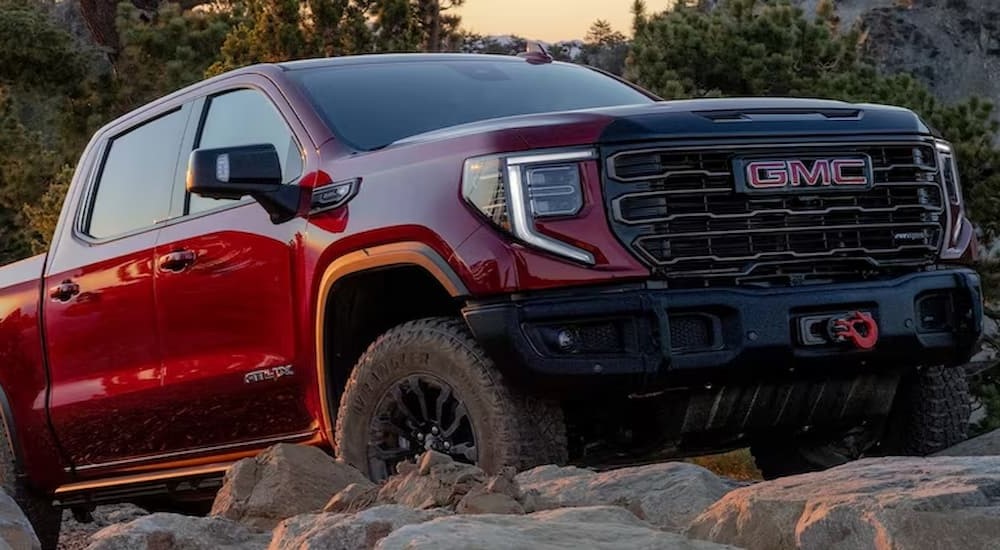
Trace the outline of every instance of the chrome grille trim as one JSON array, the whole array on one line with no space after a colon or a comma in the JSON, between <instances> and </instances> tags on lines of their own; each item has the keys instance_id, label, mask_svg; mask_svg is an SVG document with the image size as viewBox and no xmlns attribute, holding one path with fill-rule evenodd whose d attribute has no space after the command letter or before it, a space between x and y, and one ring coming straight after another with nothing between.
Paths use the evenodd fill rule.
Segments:
<instances>
[{"instance_id":1,"label":"chrome grille trim","mask_svg":"<svg viewBox=\"0 0 1000 550\"><path fill-rule=\"evenodd\" d=\"M889 208L866 208L858 206L831 207L818 210L800 210L784 209L760 210L745 214L718 214L710 212L702 213L687 213L670 215L665 217L651 218L644 218L643 220L631 221L624 218L621 213L621 203L622 199L640 196L660 196L660 192L651 192L620 197L613 201L615 219L623 224L638 225L673 221L679 219L704 217L712 219L745 219L772 214L784 214L792 216L821 215L836 212L881 213L889 213L912 209L918 209L928 212L940 212L932 207L919 205L899 205ZM683 233L676 233L672 235L683 235ZM826 228L831 226L820 226Z\"/></svg>"},{"instance_id":2,"label":"chrome grille trim","mask_svg":"<svg viewBox=\"0 0 1000 550\"><path fill-rule=\"evenodd\" d=\"M804 232L821 230L826 231L847 231L860 229L879 229L904 228L909 229L917 227L934 228L938 225L931 222L902 223L896 224L891 223L856 225L839 225L808 227L796 227L791 229L800 229ZM736 234L747 235L789 232L789 228L759 228L734 231L718 230L720 231L685 232L671 233L668 238L709 237L716 237ZM641 239L664 238L656 235L639 238ZM930 248L936 248L936 245L924 245Z\"/></svg>"},{"instance_id":3,"label":"chrome grille trim","mask_svg":"<svg viewBox=\"0 0 1000 550\"><path fill-rule=\"evenodd\" d=\"M926 250L931 248L930 246L916 245L910 245L906 246L901 246L891 249L871 249L862 247L830 250L831 251L812 253L799 253L795 255L799 259L835 257L838 253L851 252L863 252L867 253L878 252L899 252L907 250ZM662 265L673 265L680 261L697 260L729 261L736 260L754 260L763 258L787 255L787 253L781 252L770 252L747 256L742 256L738 257L709 255L701 256L691 256L673 260ZM855 260L859 259L867 261L874 265L880 265L869 258L850 258Z\"/></svg>"},{"instance_id":4,"label":"chrome grille trim","mask_svg":"<svg viewBox=\"0 0 1000 550\"><path fill-rule=\"evenodd\" d=\"M916 139L863 142L786 143L768 142L711 145L651 147L616 151L606 157L606 201L614 231L640 259L668 278L702 277L750 277L785 276L785 266L806 274L835 271L830 264L855 264L871 271L886 267L918 267L934 263L945 236L948 222L947 202L933 141ZM876 181L871 189L857 192L810 192L779 194L739 194L735 187L732 156L742 154L762 154L765 150L777 157L863 153L871 155Z\"/></svg>"}]
</instances>

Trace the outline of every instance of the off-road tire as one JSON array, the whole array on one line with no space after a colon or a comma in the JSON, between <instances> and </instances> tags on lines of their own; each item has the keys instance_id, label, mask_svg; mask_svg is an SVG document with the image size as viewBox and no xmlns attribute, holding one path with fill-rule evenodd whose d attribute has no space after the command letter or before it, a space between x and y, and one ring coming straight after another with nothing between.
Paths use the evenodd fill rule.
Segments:
<instances>
[{"instance_id":1,"label":"off-road tire","mask_svg":"<svg viewBox=\"0 0 1000 550\"><path fill-rule=\"evenodd\" d=\"M430 318L402 324L381 335L359 359L346 385L340 404L336 425L336 448L338 456L371 477L367 454L370 425L380 399L393 384L407 377L422 374L434 376L450 385L466 406L477 436L478 466L491 474L509 465L521 470L544 464L567 462L567 438L563 412L558 403L526 395L509 386L493 362L475 341L462 320L451 318Z\"/></svg>"},{"instance_id":2,"label":"off-road tire","mask_svg":"<svg viewBox=\"0 0 1000 550\"><path fill-rule=\"evenodd\" d=\"M16 502L31 523L36 535L40 541L42 550L57 550L61 526L62 512L53 506L52 499L35 491L27 486L17 461L12 444L12 439L9 433L5 422L0 421L0 488Z\"/></svg>"},{"instance_id":3,"label":"off-road tire","mask_svg":"<svg viewBox=\"0 0 1000 550\"><path fill-rule=\"evenodd\" d=\"M812 439L789 440L785 439L763 441L752 446L751 450L759 470L768 479L826 469L866 456L927 456L964 441L967 437L971 407L971 397L964 369L935 366L913 371L904 376L899 385L890 415L882 428L881 441L873 431L874 427L854 429L846 434L840 432L827 441Z\"/></svg>"},{"instance_id":4,"label":"off-road tire","mask_svg":"<svg viewBox=\"0 0 1000 550\"><path fill-rule=\"evenodd\" d=\"M927 456L967 440L972 403L970 391L965 371L961 368L927 367L905 378L899 388L879 454L906 456Z\"/></svg>"}]
</instances>

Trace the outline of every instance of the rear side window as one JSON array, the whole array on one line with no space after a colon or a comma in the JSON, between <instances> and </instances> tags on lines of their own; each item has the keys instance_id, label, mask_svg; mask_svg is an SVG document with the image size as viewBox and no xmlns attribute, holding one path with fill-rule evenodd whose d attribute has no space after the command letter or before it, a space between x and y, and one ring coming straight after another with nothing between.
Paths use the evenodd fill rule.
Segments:
<instances>
[{"instance_id":1,"label":"rear side window","mask_svg":"<svg viewBox=\"0 0 1000 550\"><path fill-rule=\"evenodd\" d=\"M299 146L278 110L263 93L250 89L241 89L213 97L209 101L197 148L206 149L251 145L271 144L276 148L281 162L283 181L288 184L300 177L302 172L302 156ZM234 202L229 200L222 200L190 195L188 213L196 213Z\"/></svg>"},{"instance_id":2,"label":"rear side window","mask_svg":"<svg viewBox=\"0 0 1000 550\"><path fill-rule=\"evenodd\" d=\"M133 129L113 139L110 144L101 170L84 231L94 238L109 238L152 226L169 215L170 199L175 181L179 150L186 124L186 114L178 110Z\"/></svg>"}]
</instances>

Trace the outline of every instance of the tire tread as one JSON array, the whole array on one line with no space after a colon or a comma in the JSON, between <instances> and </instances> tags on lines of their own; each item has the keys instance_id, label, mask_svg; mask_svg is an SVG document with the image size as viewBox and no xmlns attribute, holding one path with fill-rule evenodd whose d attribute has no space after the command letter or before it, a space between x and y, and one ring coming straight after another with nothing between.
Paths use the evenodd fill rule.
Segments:
<instances>
[{"instance_id":1,"label":"tire tread","mask_svg":"<svg viewBox=\"0 0 1000 550\"><path fill-rule=\"evenodd\" d=\"M336 425L336 445L338 457L346 458L342 445L348 428L345 423L352 418L350 407L355 406L365 387L377 382L394 370L409 368L398 363L411 360L411 351L432 348L437 352L450 355L454 363L466 366L464 375L468 376L498 420L493 425L494 450L499 454L491 459L498 466L512 466L520 470L551 463L563 464L567 459L567 438L563 413L560 404L522 394L508 385L500 371L475 340L462 320L457 318L437 317L407 322L391 329L377 338L360 358L348 379L339 407ZM354 464L366 471L368 465Z\"/></svg>"}]
</instances>

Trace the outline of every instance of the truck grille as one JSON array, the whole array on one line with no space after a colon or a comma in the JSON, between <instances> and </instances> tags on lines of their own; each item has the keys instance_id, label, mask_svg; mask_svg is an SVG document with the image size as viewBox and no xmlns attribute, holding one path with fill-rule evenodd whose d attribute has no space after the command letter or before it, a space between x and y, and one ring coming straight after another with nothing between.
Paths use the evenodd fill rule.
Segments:
<instances>
[{"instance_id":1,"label":"truck grille","mask_svg":"<svg viewBox=\"0 0 1000 550\"><path fill-rule=\"evenodd\" d=\"M708 150L647 149L612 153L607 162L606 196L615 233L638 257L665 277L684 279L728 278L740 281L799 278L833 278L898 268L914 268L935 262L947 224L944 195L934 146L924 142L805 147L801 146L730 147ZM828 192L803 189L795 192L746 194L737 192L732 171L732 157L745 153L766 154L783 159L800 156L865 154L871 157L876 181L870 190Z\"/></svg>"}]
</instances>

